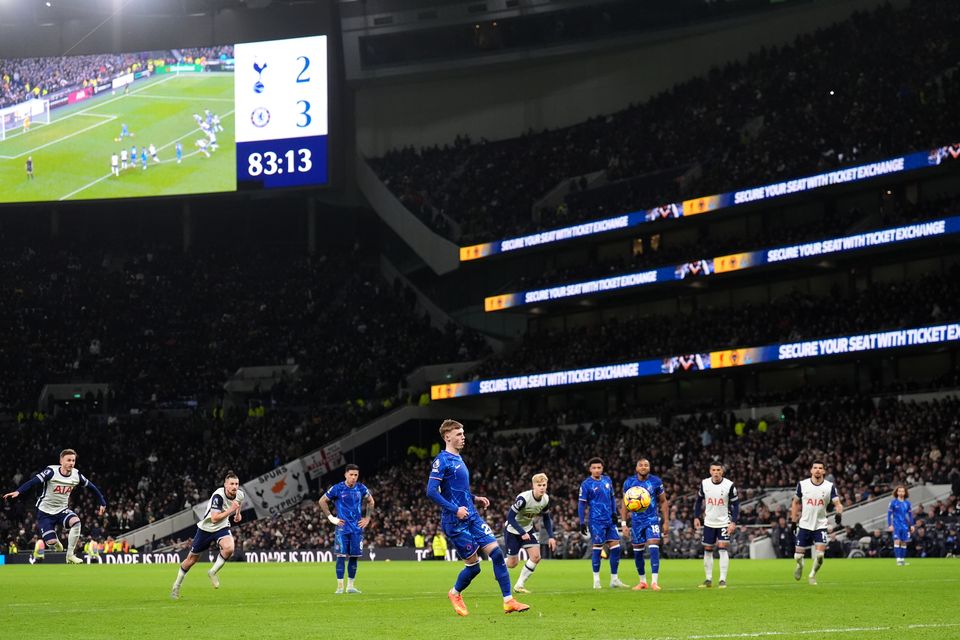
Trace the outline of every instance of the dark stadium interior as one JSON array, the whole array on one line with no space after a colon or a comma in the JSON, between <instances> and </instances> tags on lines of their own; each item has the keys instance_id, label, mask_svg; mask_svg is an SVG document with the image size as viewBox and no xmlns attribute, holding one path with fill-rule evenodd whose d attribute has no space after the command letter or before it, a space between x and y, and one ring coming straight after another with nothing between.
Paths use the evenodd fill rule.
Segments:
<instances>
[{"instance_id":1,"label":"dark stadium interior","mask_svg":"<svg viewBox=\"0 0 960 640\"><path fill-rule=\"evenodd\" d=\"M76 7L32 1L0 8L0 109L21 103L42 88L67 89L110 78L131 61L115 52L172 50L195 56L219 54L205 45L329 34L330 182L327 186L203 195L21 204L0 204L0 482L11 492L72 446L81 469L105 493L107 513L97 517L94 492L77 490L70 506L84 519L83 541L125 540L142 552L188 550L197 522L192 513L233 469L243 484L319 453L343 457L301 482L297 503L267 516L251 499L234 529L239 551L330 550L336 539L316 500L354 462L378 504L364 543L374 549L404 547L430 551L441 513L424 491L444 416L465 422L474 492L494 500L482 517L498 537L511 502L537 472L547 473L558 550L542 545L546 558L588 558L592 544L579 531L577 493L588 459L600 455L618 487L644 456L663 480L671 507L663 558L701 558L703 550L693 523L698 484L714 461L723 461L744 505L730 544L733 557L747 559L763 539L777 558L794 557L788 495L820 458L846 510L887 500L897 485L951 487L941 498L913 504L917 525L907 557L960 557L960 236L955 231L730 273L484 311L485 298L772 248L820 241L960 216L960 12L954 0L828 2L727 0L478 3L401 0L314 2L187 0L159 10L135 0L117 28L80 38L101 20L117 20L111 1L85 0ZM931 165L537 246L461 261L462 248L918 153L930 153ZM948 338L784 361L767 360L608 380L479 393L479 383L640 361L802 343L940 326ZM846 519L829 535L828 556L894 557L888 527ZM0 503L0 548L32 552L39 536L32 497ZM713 61L688 50L688 37L742 41ZM628 65L649 51L667 55L634 72ZM564 69L596 67L596 85Z\"/></svg>"}]
</instances>

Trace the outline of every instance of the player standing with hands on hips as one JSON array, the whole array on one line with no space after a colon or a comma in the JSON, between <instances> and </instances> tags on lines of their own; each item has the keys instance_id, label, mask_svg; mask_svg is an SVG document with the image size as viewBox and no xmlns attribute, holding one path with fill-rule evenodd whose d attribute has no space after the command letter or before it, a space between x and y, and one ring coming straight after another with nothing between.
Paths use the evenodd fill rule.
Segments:
<instances>
[{"instance_id":1,"label":"player standing with hands on hips","mask_svg":"<svg viewBox=\"0 0 960 640\"><path fill-rule=\"evenodd\" d=\"M336 573L338 585L335 594L361 594L354 584L358 566L358 560L362 553L362 538L364 530L369 524L372 518L375 502L367 487L358 481L359 475L359 467L353 463L345 466L345 480L328 489L319 499L319 506L327 519L336 526ZM333 515L330 510L330 500L336 501L337 515ZM346 561L348 580L344 590L344 569ZM361 507L365 507L365 513L361 515Z\"/></svg>"},{"instance_id":2,"label":"player standing with hands on hips","mask_svg":"<svg viewBox=\"0 0 960 640\"><path fill-rule=\"evenodd\" d=\"M798 483L791 505L791 521L797 524L794 579L800 580L802 576L805 551L814 545L813 565L808 578L810 585L817 585L816 575L823 563L827 542L827 505L833 503L836 509L835 520L837 525L841 525L843 507L833 483L825 479L825 468L822 461L816 460L811 465L811 477Z\"/></svg>"},{"instance_id":3,"label":"player standing with hands on hips","mask_svg":"<svg viewBox=\"0 0 960 640\"><path fill-rule=\"evenodd\" d=\"M713 551L715 544L719 549L720 562L719 573L719 588L726 588L726 581L729 564L728 546L730 537L735 530L739 512L739 503L737 491L732 482L724 477L724 468L721 463L715 462L710 465L710 477L703 479L699 488L694 510L694 529L701 528L701 513L703 517L702 543L704 550L704 565L706 580L699 587L706 588L712 587L713 561Z\"/></svg>"}]
</instances>

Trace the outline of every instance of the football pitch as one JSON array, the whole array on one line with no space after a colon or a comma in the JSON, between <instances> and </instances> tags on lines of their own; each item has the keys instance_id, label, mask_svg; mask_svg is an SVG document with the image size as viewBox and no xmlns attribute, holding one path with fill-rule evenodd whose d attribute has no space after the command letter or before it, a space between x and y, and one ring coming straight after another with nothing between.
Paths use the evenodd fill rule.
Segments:
<instances>
[{"instance_id":1,"label":"football pitch","mask_svg":"<svg viewBox=\"0 0 960 640\"><path fill-rule=\"evenodd\" d=\"M159 75L130 85L129 94L106 92L73 105L52 110L50 124L36 123L26 132L15 128L0 144L0 202L20 202L115 198L234 191L236 187L233 73L204 73L185 75ZM195 142L205 137L192 116L207 109L220 116L223 131L216 134L219 148L208 158L198 151ZM152 144L157 148L159 163L149 157L146 171L137 157L136 167L122 171L119 177L111 175L111 155L136 144L139 150ZM34 180L27 179L26 161L29 156L34 162ZM179 165L175 158L175 145L178 141L183 146L183 160ZM135 135L118 141L122 123Z\"/></svg>"},{"instance_id":2,"label":"football pitch","mask_svg":"<svg viewBox=\"0 0 960 640\"><path fill-rule=\"evenodd\" d=\"M960 638L960 559L920 559L905 567L896 567L893 560L827 560L815 586L792 580L792 561L731 561L728 589L699 589L703 561L666 560L661 567L662 592L592 589L589 561L544 561L527 584L532 593L518 598L532 607L529 613L506 615L501 612L501 598L488 562L464 596L471 614L463 619L455 615L445 595L462 564L445 562L361 562L356 582L363 594L336 596L333 564L260 564L228 563L220 573L222 588L213 590L205 574L210 564L198 563L184 581L181 601L170 600L169 593L177 565L0 566L0 587L6 595L0 607L0 638L20 638L61 635L75 639L112 638L162 639L220 637L247 638L552 638L682 640L762 637L777 639L827 637L848 640L890 638L898 640ZM633 562L625 562L620 577L635 583ZM607 566L605 561L602 575L606 586Z\"/></svg>"}]
</instances>

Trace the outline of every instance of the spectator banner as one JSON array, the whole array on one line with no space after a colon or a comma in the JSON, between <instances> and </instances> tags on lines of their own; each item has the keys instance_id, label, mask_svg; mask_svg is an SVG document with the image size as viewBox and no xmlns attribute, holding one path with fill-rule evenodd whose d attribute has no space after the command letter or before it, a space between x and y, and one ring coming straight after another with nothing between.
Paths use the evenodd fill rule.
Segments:
<instances>
[{"instance_id":1,"label":"spectator banner","mask_svg":"<svg viewBox=\"0 0 960 640\"><path fill-rule=\"evenodd\" d=\"M525 236L468 246L460 248L460 262L482 259L494 255L637 226L647 222L700 215L742 204L759 202L815 190L928 167L938 166L946 161L960 159L960 144L953 144L926 151L917 152L881 161L742 190L688 199L680 203L672 203L627 213L616 217L592 221L564 228L549 230Z\"/></svg>"},{"instance_id":2,"label":"spectator banner","mask_svg":"<svg viewBox=\"0 0 960 640\"><path fill-rule=\"evenodd\" d=\"M88 87L71 92L68 97L68 104L74 104L83 101L87 99L93 95L93 87Z\"/></svg>"},{"instance_id":3,"label":"spectator banner","mask_svg":"<svg viewBox=\"0 0 960 640\"><path fill-rule=\"evenodd\" d=\"M243 485L243 489L247 498L252 504L258 518L271 517L279 514L300 504L307 495L308 487L305 471L301 460L298 459L287 463Z\"/></svg>"},{"instance_id":4,"label":"spectator banner","mask_svg":"<svg viewBox=\"0 0 960 640\"><path fill-rule=\"evenodd\" d=\"M716 274L727 273L765 265L821 257L827 255L902 243L911 241L960 233L960 215L946 218L818 241L695 260L678 265L612 276L600 279L562 284L543 289L503 294L485 298L484 307L487 313L519 306L652 285L705 277Z\"/></svg>"},{"instance_id":5,"label":"spectator banner","mask_svg":"<svg viewBox=\"0 0 960 640\"><path fill-rule=\"evenodd\" d=\"M340 441L325 446L301 458L301 461L310 479L315 479L340 467L346 464L342 451Z\"/></svg>"},{"instance_id":6,"label":"spectator banner","mask_svg":"<svg viewBox=\"0 0 960 640\"><path fill-rule=\"evenodd\" d=\"M436 385L431 386L431 399L438 400L477 395L538 389L621 379L629 379L682 372L715 369L756 364L781 362L799 359L860 353L886 349L960 342L960 322L930 326L827 338L757 347L731 349L702 353L681 354L655 359L605 365L573 370L538 373L502 378Z\"/></svg>"}]
</instances>

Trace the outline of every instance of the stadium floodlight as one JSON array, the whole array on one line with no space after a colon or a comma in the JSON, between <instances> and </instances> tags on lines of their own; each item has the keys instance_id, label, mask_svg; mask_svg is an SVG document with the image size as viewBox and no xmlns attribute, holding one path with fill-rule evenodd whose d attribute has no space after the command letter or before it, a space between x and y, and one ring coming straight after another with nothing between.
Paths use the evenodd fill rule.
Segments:
<instances>
[{"instance_id":1,"label":"stadium floodlight","mask_svg":"<svg viewBox=\"0 0 960 640\"><path fill-rule=\"evenodd\" d=\"M19 130L23 129L25 120L29 118L31 123L50 124L50 100L35 98L19 104L0 109L0 140L5 140L9 135L14 134Z\"/></svg>"}]
</instances>

